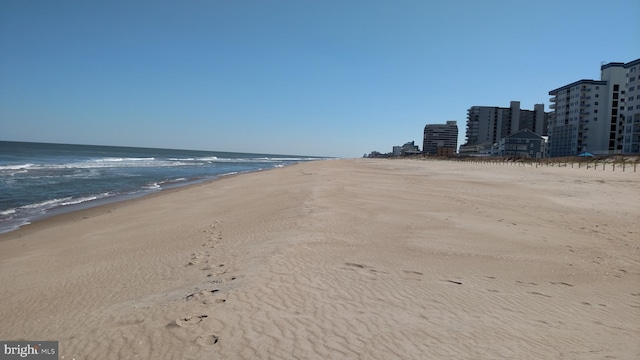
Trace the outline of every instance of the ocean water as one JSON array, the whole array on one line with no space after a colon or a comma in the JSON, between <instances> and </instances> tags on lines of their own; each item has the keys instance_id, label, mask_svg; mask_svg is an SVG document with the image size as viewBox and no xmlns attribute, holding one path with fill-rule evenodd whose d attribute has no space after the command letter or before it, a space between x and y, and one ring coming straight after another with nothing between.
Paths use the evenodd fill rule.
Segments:
<instances>
[{"instance_id":1,"label":"ocean water","mask_svg":"<svg viewBox=\"0 0 640 360\"><path fill-rule=\"evenodd\" d=\"M182 150L101 146L54 144L0 141L0 233L11 231L40 218L60 213L139 196L164 189L205 181L227 175L276 168L299 162L321 159L316 157Z\"/></svg>"}]
</instances>

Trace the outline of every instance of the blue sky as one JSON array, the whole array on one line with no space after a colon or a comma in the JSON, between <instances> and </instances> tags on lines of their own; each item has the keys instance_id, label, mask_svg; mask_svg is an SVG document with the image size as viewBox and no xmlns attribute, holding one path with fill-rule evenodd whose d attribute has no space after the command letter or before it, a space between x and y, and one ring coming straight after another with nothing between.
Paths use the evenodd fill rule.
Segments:
<instances>
[{"instance_id":1,"label":"blue sky","mask_svg":"<svg viewBox=\"0 0 640 360\"><path fill-rule=\"evenodd\" d=\"M394 146L413 140L421 147L424 124L458 120L460 143L464 142L466 110L473 105L508 107L510 100L519 100L523 109L532 109L535 103L549 104L548 91L583 78L599 79L601 62L627 62L640 57L640 0L594 0L537 1L511 0L405 1L351 0L115 1L54 1L0 0L0 140L31 141L350 157L358 157L373 150L388 152Z\"/></svg>"}]
</instances>

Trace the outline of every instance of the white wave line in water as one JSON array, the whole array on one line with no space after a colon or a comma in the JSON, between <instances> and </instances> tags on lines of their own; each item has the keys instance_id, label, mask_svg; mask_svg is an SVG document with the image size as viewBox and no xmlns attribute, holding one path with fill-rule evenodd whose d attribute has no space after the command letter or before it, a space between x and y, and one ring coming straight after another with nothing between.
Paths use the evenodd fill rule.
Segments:
<instances>
[{"instance_id":1,"label":"white wave line in water","mask_svg":"<svg viewBox=\"0 0 640 360\"><path fill-rule=\"evenodd\" d=\"M153 183L148 184L142 187L145 189L149 190L160 189L161 187L157 182L153 182Z\"/></svg>"},{"instance_id":2,"label":"white wave line in water","mask_svg":"<svg viewBox=\"0 0 640 360\"><path fill-rule=\"evenodd\" d=\"M154 161L155 159L154 157L140 158L128 158L108 157L104 157L106 158L96 159L95 159L91 161L100 162L116 162L135 161Z\"/></svg>"},{"instance_id":3,"label":"white wave line in water","mask_svg":"<svg viewBox=\"0 0 640 360\"><path fill-rule=\"evenodd\" d=\"M25 209L33 209L46 208L49 206L54 206L58 205L63 202L68 201L72 199L72 197L64 197L66 198L61 198L48 200L43 202L33 204L25 205L20 208Z\"/></svg>"},{"instance_id":4,"label":"white wave line in water","mask_svg":"<svg viewBox=\"0 0 640 360\"><path fill-rule=\"evenodd\" d=\"M28 169L35 166L35 165L31 163L26 163L28 164L22 164L4 165L0 166L0 171L7 170L21 170Z\"/></svg>"},{"instance_id":5,"label":"white wave line in water","mask_svg":"<svg viewBox=\"0 0 640 360\"><path fill-rule=\"evenodd\" d=\"M84 197L73 199L69 201L65 201L60 203L59 205L63 206L70 205L74 205L98 199L98 196L87 196L89 197Z\"/></svg>"}]
</instances>

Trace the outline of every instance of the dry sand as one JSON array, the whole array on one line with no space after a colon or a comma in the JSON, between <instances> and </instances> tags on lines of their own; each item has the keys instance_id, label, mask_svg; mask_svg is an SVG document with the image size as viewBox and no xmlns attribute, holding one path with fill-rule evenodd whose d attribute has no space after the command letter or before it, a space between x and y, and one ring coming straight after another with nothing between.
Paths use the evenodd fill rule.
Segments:
<instances>
[{"instance_id":1,"label":"dry sand","mask_svg":"<svg viewBox=\"0 0 640 360\"><path fill-rule=\"evenodd\" d=\"M536 168L429 161L356 159L304 163L289 167L238 176L52 218L0 237L0 340L59 340L61 359L585 359L640 359L640 173L561 168Z\"/></svg>"}]
</instances>

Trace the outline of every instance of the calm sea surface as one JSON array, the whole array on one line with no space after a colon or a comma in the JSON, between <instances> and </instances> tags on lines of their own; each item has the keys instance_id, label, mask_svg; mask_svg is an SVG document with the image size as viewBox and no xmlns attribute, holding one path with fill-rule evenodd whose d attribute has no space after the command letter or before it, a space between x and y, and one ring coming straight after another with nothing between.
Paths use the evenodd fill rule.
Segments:
<instances>
[{"instance_id":1,"label":"calm sea surface","mask_svg":"<svg viewBox=\"0 0 640 360\"><path fill-rule=\"evenodd\" d=\"M142 148L55 144L12 142L0 141L0 233L14 230L34 220L51 214L75 210L107 202L123 200L163 189L209 180L226 175L281 167L298 162L316 160L320 158L295 156Z\"/></svg>"}]
</instances>

